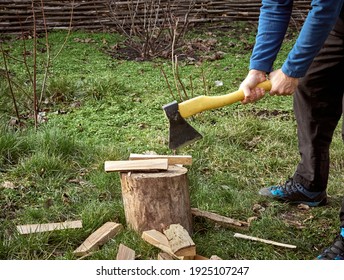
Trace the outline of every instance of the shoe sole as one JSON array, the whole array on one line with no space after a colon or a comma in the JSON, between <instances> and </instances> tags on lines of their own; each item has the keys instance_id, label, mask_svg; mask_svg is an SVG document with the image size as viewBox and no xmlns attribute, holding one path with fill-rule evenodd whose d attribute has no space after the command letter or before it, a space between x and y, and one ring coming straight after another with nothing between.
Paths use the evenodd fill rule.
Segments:
<instances>
[{"instance_id":1,"label":"shoe sole","mask_svg":"<svg viewBox=\"0 0 344 280\"><path fill-rule=\"evenodd\" d=\"M314 207L323 206L327 204L327 198L326 196L323 200L315 202L301 201L292 201L284 200L279 198L277 199L285 202L286 202L290 204L303 204L307 205L311 207Z\"/></svg>"},{"instance_id":2,"label":"shoe sole","mask_svg":"<svg viewBox=\"0 0 344 280\"><path fill-rule=\"evenodd\" d=\"M327 198L322 199L324 200L314 202L304 201L288 201L286 200L284 201L290 204L304 204L309 206L310 207L314 207L323 206L327 204Z\"/></svg>"},{"instance_id":3,"label":"shoe sole","mask_svg":"<svg viewBox=\"0 0 344 280\"><path fill-rule=\"evenodd\" d=\"M323 206L327 204L327 197L325 197L320 201L313 202L305 201L291 201L284 199L280 197L273 196L270 192L262 191L266 189L263 189L259 191L259 193L260 195L272 198L272 199L281 201L286 202L290 204L303 204L307 205L311 207L314 207Z\"/></svg>"}]
</instances>

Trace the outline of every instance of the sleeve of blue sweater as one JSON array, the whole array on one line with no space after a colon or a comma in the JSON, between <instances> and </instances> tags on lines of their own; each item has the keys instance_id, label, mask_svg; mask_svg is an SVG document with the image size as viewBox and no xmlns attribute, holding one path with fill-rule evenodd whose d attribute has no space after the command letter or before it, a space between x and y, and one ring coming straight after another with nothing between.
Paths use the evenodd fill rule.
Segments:
<instances>
[{"instance_id":1,"label":"sleeve of blue sweater","mask_svg":"<svg viewBox=\"0 0 344 280\"><path fill-rule=\"evenodd\" d=\"M341 10L344 0L313 0L311 3L311 8L295 43L281 69L286 75L297 78L304 76L311 63L323 44L336 21ZM259 19L258 30L255 44L250 61L250 69L254 69L269 72L273 71L273 65L281 46L288 27L292 12L293 6L293 0L263 0Z\"/></svg>"}]
</instances>

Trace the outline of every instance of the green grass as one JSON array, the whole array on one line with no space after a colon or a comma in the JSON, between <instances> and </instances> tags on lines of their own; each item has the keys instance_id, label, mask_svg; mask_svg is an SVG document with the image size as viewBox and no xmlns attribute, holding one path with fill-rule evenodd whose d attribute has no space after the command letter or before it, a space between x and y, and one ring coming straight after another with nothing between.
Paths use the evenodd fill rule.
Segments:
<instances>
[{"instance_id":1,"label":"green grass","mask_svg":"<svg viewBox=\"0 0 344 280\"><path fill-rule=\"evenodd\" d=\"M161 106L173 101L160 70L162 66L173 86L170 61L160 60L145 62L124 61L112 58L104 50L121 39L113 34L73 32L61 54L52 62L43 108L46 112L47 122L41 124L36 132L32 127L32 121L23 96L18 99L21 113L29 117L24 128L17 130L6 124L14 114L6 87L2 87L0 117L2 124L0 136L0 238L0 259L75 259L72 253L91 233L108 220L124 224L124 230L88 259L115 259L119 243L123 243L135 250L140 259L156 258L158 250L144 242L137 233L126 226L118 173L105 173L103 168L105 160L126 160L130 153L154 151L160 154L172 154L168 147L168 123ZM343 147L339 127L336 131L331 148L331 171L328 189L331 198L328 206L303 210L260 197L257 192L262 187L281 182L291 176L298 161L296 130L291 97L266 97L257 103L244 106L238 103L219 109L200 113L187 121L203 135L203 139L177 152L192 155L193 162L188 171L191 206L241 220L257 217L246 233L261 238L297 245L297 249L287 249L234 238L235 229L221 227L205 219L193 218L194 232L192 237L196 244L198 253L207 257L217 255L224 259L313 259L323 247L327 246L338 230L338 212L343 194ZM235 90L246 75L255 29L243 23L234 24L225 33L218 31L191 33L189 38L209 37L218 39L216 50L224 50L224 59L193 64L180 60L179 70L183 82L191 94L190 77L193 82L194 96L205 94L202 75L206 78L209 95L221 95ZM17 233L16 224L57 222L82 218L84 228L23 236ZM56 54L66 35L63 31L50 34L52 54ZM12 61L9 68L17 80L24 83L26 75L21 64ZM5 47L16 57L22 53L22 40L9 41ZM288 38L276 63L278 68L294 41ZM16 188L4 188L4 182L12 182ZM224 81L222 87L215 87L216 80ZM258 203L264 211L255 210ZM42 71L37 79L41 83ZM28 48L33 43L27 39ZM43 61L44 53L38 58Z\"/></svg>"}]
</instances>

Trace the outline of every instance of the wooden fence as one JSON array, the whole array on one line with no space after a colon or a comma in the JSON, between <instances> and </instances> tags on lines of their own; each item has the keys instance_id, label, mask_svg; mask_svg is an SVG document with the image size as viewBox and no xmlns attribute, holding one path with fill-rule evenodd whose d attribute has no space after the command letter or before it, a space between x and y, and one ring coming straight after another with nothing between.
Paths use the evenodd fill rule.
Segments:
<instances>
[{"instance_id":1,"label":"wooden fence","mask_svg":"<svg viewBox=\"0 0 344 280\"><path fill-rule=\"evenodd\" d=\"M138 23L140 18L147 16L147 5L160 2L160 7L170 3L169 9L182 20L189 11L188 21L196 23L217 22L222 22L239 20L246 21L257 21L262 0L149 0L122 0L118 1L108 0L95 0L91 1L75 0L66 1L62 0L0 0L0 33L16 33L32 31L35 22L38 31L43 30L45 25L48 30L55 29L67 29L71 27L74 29L103 29L115 27L114 18L114 14L116 14L116 20L120 20L124 25L133 23L133 6L136 8L135 19ZM310 7L310 0L295 0L292 21L295 23L302 23ZM111 9L116 5L116 11ZM193 3L192 7L189 3Z\"/></svg>"}]
</instances>

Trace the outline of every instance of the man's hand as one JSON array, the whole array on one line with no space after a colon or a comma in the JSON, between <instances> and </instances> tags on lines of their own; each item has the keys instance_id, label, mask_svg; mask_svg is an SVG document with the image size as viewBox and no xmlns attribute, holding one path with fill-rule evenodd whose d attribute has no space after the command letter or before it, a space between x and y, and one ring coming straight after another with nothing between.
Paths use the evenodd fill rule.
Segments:
<instances>
[{"instance_id":1,"label":"man's hand","mask_svg":"<svg viewBox=\"0 0 344 280\"><path fill-rule=\"evenodd\" d=\"M242 104L253 103L265 96L265 90L261 88L255 88L258 84L266 80L266 73L262 71L256 70L250 70L245 80L241 83L240 87L244 92L245 98L242 102ZM293 95L298 85L299 79L297 78L290 77L283 73L281 68L270 73L269 78L271 82L272 86L270 91L270 95L276 95L280 96Z\"/></svg>"},{"instance_id":2,"label":"man's hand","mask_svg":"<svg viewBox=\"0 0 344 280\"><path fill-rule=\"evenodd\" d=\"M265 81L266 79L266 73L262 71L256 70L250 70L247 76L243 82L241 84L239 88L243 90L245 97L243 101L242 99L242 104L245 104L254 102L262 98L265 94L265 90L261 88L256 88L256 86L260 83Z\"/></svg>"},{"instance_id":3,"label":"man's hand","mask_svg":"<svg viewBox=\"0 0 344 280\"><path fill-rule=\"evenodd\" d=\"M297 78L290 77L283 73L281 69L279 69L270 73L269 78L271 82L272 86L271 90L270 91L270 95L280 95L278 96L290 95L294 94L295 91L298 85L298 83L299 79Z\"/></svg>"}]
</instances>

